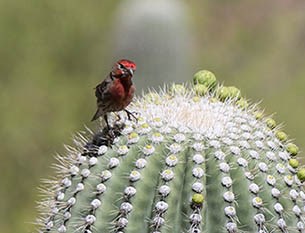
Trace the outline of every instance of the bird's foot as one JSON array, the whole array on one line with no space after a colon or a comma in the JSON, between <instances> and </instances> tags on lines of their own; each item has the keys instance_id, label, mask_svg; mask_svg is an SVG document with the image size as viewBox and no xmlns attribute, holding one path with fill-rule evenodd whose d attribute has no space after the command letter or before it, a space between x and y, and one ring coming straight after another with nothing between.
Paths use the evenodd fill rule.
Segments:
<instances>
[{"instance_id":1,"label":"bird's foot","mask_svg":"<svg viewBox=\"0 0 305 233\"><path fill-rule=\"evenodd\" d=\"M131 112L125 109L124 110L127 114L128 120L132 121L131 120L131 116L132 117L137 121L135 122L138 122L138 118L135 116L134 112Z\"/></svg>"}]
</instances>

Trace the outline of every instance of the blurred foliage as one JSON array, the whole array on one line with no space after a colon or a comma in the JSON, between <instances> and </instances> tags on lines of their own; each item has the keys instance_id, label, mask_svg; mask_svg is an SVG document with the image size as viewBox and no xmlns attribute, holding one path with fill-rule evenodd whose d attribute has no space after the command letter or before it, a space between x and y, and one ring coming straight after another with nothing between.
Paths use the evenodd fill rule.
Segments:
<instances>
[{"instance_id":1,"label":"blurred foliage","mask_svg":"<svg viewBox=\"0 0 305 233\"><path fill-rule=\"evenodd\" d=\"M113 32L115 28L116 9L120 1L81 1L73 0L61 1L57 0L47 1L29 0L25 1L9 0L1 0L0 5L0 96L1 116L0 139L1 143L0 152L1 185L0 192L0 232L10 233L29 232L34 228L30 223L35 219L35 200L39 199L37 188L40 178L48 177L52 172L50 168L55 153L64 153L62 143L72 144L70 139L74 132L84 129L84 125L95 127L89 121L95 109L95 100L92 88L107 74L109 68L116 59L113 50L114 43ZM268 113L277 112L275 119L279 122L284 121L288 123L284 130L291 136L297 138L296 143L305 150L305 125L303 121L305 113L305 68L304 64L305 44L305 2L300 0L242 1L203 1L184 1L190 16L190 30L195 41L185 41L195 52L191 68L195 72L200 69L207 69L215 72L217 77L228 85L239 86L247 97L255 101L263 99L262 106L266 107Z\"/></svg>"}]
</instances>

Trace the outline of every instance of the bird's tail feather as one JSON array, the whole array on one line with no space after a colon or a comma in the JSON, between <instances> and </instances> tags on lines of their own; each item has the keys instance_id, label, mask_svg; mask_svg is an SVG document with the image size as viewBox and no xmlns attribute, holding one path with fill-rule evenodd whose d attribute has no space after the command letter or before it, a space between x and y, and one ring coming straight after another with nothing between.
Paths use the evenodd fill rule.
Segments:
<instances>
[{"instance_id":1,"label":"bird's tail feather","mask_svg":"<svg viewBox=\"0 0 305 233\"><path fill-rule=\"evenodd\" d=\"M99 110L101 109L97 109L97 110L92 119L90 120L93 121L97 119L102 115L103 115L102 111Z\"/></svg>"}]
</instances>

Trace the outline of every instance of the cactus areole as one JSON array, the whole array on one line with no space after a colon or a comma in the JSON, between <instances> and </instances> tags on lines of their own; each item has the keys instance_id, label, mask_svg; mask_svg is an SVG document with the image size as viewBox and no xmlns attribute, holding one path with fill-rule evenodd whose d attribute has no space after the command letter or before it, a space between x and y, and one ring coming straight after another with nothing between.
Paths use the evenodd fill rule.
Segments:
<instances>
[{"instance_id":1,"label":"cactus areole","mask_svg":"<svg viewBox=\"0 0 305 233\"><path fill-rule=\"evenodd\" d=\"M299 166L297 158L299 150L288 138L272 118L264 116L257 105L248 103L236 87L226 87L217 83L215 75L208 71L200 71L194 75L194 85L173 85L159 92L150 92L135 100L128 109L138 115L138 121L129 121L125 114L120 112L120 121L114 113L110 120L111 131L101 125L97 133L77 134L74 147L67 146L67 155L59 156L57 165L58 175L52 180L47 181L44 187L44 197L39 205L41 213L37 221L39 232L132 233L178 233L267 232L305 232L304 213L305 194L302 183L305 179L305 169Z\"/></svg>"}]
</instances>

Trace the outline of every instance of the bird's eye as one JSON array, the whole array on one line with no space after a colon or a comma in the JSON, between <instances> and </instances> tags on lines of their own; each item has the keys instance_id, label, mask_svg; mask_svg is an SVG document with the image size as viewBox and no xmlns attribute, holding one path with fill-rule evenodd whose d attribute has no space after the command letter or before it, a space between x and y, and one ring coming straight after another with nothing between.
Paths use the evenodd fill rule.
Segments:
<instances>
[{"instance_id":1,"label":"bird's eye","mask_svg":"<svg viewBox=\"0 0 305 233\"><path fill-rule=\"evenodd\" d=\"M126 69L125 66L120 63L118 64L118 68L122 70L125 69Z\"/></svg>"}]
</instances>

